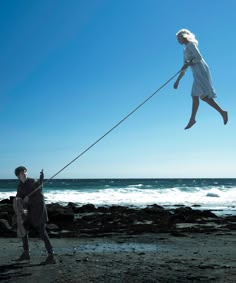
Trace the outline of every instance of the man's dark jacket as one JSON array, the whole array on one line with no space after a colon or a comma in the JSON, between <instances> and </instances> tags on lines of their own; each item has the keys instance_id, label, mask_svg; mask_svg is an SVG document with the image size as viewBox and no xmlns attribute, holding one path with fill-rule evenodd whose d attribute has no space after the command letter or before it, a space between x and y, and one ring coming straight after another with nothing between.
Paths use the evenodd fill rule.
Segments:
<instances>
[{"instance_id":1,"label":"man's dark jacket","mask_svg":"<svg viewBox=\"0 0 236 283\"><path fill-rule=\"evenodd\" d=\"M29 200L26 205L28 210L28 215L26 220L27 224L33 226L33 227L37 227L48 221L48 217L43 195L42 191L42 187L39 189L29 197ZM17 192L16 197L19 197L23 199L33 191L41 185L41 182L35 180L28 177L25 183L20 182L17 188Z\"/></svg>"}]
</instances>

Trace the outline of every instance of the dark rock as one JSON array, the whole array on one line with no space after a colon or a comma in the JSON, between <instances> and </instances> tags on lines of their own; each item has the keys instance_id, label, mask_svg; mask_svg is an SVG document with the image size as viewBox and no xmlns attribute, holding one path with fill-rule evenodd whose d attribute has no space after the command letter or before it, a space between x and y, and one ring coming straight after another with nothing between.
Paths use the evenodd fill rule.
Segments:
<instances>
[{"instance_id":1,"label":"dark rock","mask_svg":"<svg viewBox=\"0 0 236 283\"><path fill-rule=\"evenodd\" d=\"M71 202L70 201L67 205L67 207L71 208L74 212L76 211L78 207L75 203Z\"/></svg>"},{"instance_id":2,"label":"dark rock","mask_svg":"<svg viewBox=\"0 0 236 283\"><path fill-rule=\"evenodd\" d=\"M0 225L2 229L11 230L11 227L6 219L0 219Z\"/></svg>"},{"instance_id":3,"label":"dark rock","mask_svg":"<svg viewBox=\"0 0 236 283\"><path fill-rule=\"evenodd\" d=\"M13 198L14 200L15 196L10 196L9 199L4 199L0 201L0 204L12 204L13 202Z\"/></svg>"},{"instance_id":4,"label":"dark rock","mask_svg":"<svg viewBox=\"0 0 236 283\"><path fill-rule=\"evenodd\" d=\"M132 209L128 209L130 208L124 206L112 205L113 206L109 207L109 211L112 213L123 213L128 211L128 210L132 211Z\"/></svg>"},{"instance_id":5,"label":"dark rock","mask_svg":"<svg viewBox=\"0 0 236 283\"><path fill-rule=\"evenodd\" d=\"M15 198L15 196L10 196L10 200L12 204L13 202L13 201Z\"/></svg>"},{"instance_id":6,"label":"dark rock","mask_svg":"<svg viewBox=\"0 0 236 283\"><path fill-rule=\"evenodd\" d=\"M198 217L207 218L217 218L219 217L215 215L215 214L208 210L202 210L204 211L198 210L196 210L195 213Z\"/></svg>"},{"instance_id":7,"label":"dark rock","mask_svg":"<svg viewBox=\"0 0 236 283\"><path fill-rule=\"evenodd\" d=\"M236 230L236 223L230 223L226 225L226 229L227 228L230 230Z\"/></svg>"},{"instance_id":8,"label":"dark rock","mask_svg":"<svg viewBox=\"0 0 236 283\"><path fill-rule=\"evenodd\" d=\"M51 223L52 224L47 224L46 226L47 230L52 231L57 231L61 229L55 224Z\"/></svg>"},{"instance_id":9,"label":"dark rock","mask_svg":"<svg viewBox=\"0 0 236 283\"><path fill-rule=\"evenodd\" d=\"M59 223L69 223L74 221L74 213L71 207L64 207L56 203L57 204L53 203L55 204L51 204L47 205L48 217L50 222Z\"/></svg>"},{"instance_id":10,"label":"dark rock","mask_svg":"<svg viewBox=\"0 0 236 283\"><path fill-rule=\"evenodd\" d=\"M91 214L90 215L86 215L82 217L82 220L88 222L96 220L97 221L98 220L96 216L97 215Z\"/></svg>"},{"instance_id":11,"label":"dark rock","mask_svg":"<svg viewBox=\"0 0 236 283\"><path fill-rule=\"evenodd\" d=\"M175 208L174 215L172 218L173 219L177 222L187 222L192 214L193 211L192 208L188 207L180 207L176 209Z\"/></svg>"},{"instance_id":12,"label":"dark rock","mask_svg":"<svg viewBox=\"0 0 236 283\"><path fill-rule=\"evenodd\" d=\"M77 212L75 213L85 213L94 212L96 211L96 207L92 204L87 204L85 205L81 206L83 207L77 207L75 211Z\"/></svg>"},{"instance_id":13,"label":"dark rock","mask_svg":"<svg viewBox=\"0 0 236 283\"><path fill-rule=\"evenodd\" d=\"M0 218L3 219L8 219L9 213L5 211L1 211L0 214Z\"/></svg>"},{"instance_id":14,"label":"dark rock","mask_svg":"<svg viewBox=\"0 0 236 283\"><path fill-rule=\"evenodd\" d=\"M175 209L173 218L177 223L179 222L194 223L204 218L217 218L217 216L210 211L208 210L203 211L199 210L194 210L190 207L181 207L176 209Z\"/></svg>"},{"instance_id":15,"label":"dark rock","mask_svg":"<svg viewBox=\"0 0 236 283\"><path fill-rule=\"evenodd\" d=\"M64 223L73 222L74 218L74 214L69 213L65 212L66 213L62 212L61 212L59 213L52 214L49 216L49 220L52 221L56 223Z\"/></svg>"},{"instance_id":16,"label":"dark rock","mask_svg":"<svg viewBox=\"0 0 236 283\"><path fill-rule=\"evenodd\" d=\"M4 215L6 215L7 212L8 214L8 219L9 221L14 213L13 206L14 205L7 203L3 204L0 204L0 213L4 213L2 215L6 214ZM2 217L5 218L7 217Z\"/></svg>"},{"instance_id":17,"label":"dark rock","mask_svg":"<svg viewBox=\"0 0 236 283\"><path fill-rule=\"evenodd\" d=\"M101 213L105 213L109 211L109 208L108 207L100 206L102 207L98 207L97 210L97 211Z\"/></svg>"},{"instance_id":18,"label":"dark rock","mask_svg":"<svg viewBox=\"0 0 236 283\"><path fill-rule=\"evenodd\" d=\"M0 219L0 233L1 237L13 237L17 234L12 230L12 228L6 219Z\"/></svg>"},{"instance_id":19,"label":"dark rock","mask_svg":"<svg viewBox=\"0 0 236 283\"><path fill-rule=\"evenodd\" d=\"M180 207L175 209L175 214L188 214L193 212L193 209L191 207L183 206L185 207Z\"/></svg>"},{"instance_id":20,"label":"dark rock","mask_svg":"<svg viewBox=\"0 0 236 283\"><path fill-rule=\"evenodd\" d=\"M225 218L227 221L236 222L236 215L232 215L228 216Z\"/></svg>"},{"instance_id":21,"label":"dark rock","mask_svg":"<svg viewBox=\"0 0 236 283\"><path fill-rule=\"evenodd\" d=\"M4 199L0 201L0 204L11 204L11 200L9 199Z\"/></svg>"},{"instance_id":22,"label":"dark rock","mask_svg":"<svg viewBox=\"0 0 236 283\"><path fill-rule=\"evenodd\" d=\"M235 230L236 216L218 217L210 211L194 209L190 207L183 206L172 209L166 209L156 204L150 205L142 209L135 207L128 207L115 205L110 207L106 206L96 208L93 204L89 204L79 207L72 202L65 206L55 203L46 205L50 222L47 225L47 229L51 237L76 237L79 235L89 236L90 237L97 236L101 237L105 235L109 236L115 233L137 234L144 233L170 232L175 234L175 236L184 236L179 234L184 232L211 233L220 229L219 227L224 227L225 231ZM12 204L10 203L0 203L0 216L1 220L0 227L0 236L16 236L17 233L8 228L11 226L15 229L16 222ZM30 234L38 236L38 231L31 230Z\"/></svg>"},{"instance_id":23,"label":"dark rock","mask_svg":"<svg viewBox=\"0 0 236 283\"><path fill-rule=\"evenodd\" d=\"M59 209L64 209L64 206L61 205L57 203L51 203L46 205L47 209L48 212L52 212Z\"/></svg>"},{"instance_id":24,"label":"dark rock","mask_svg":"<svg viewBox=\"0 0 236 283\"><path fill-rule=\"evenodd\" d=\"M148 205L145 209L144 207L144 211L150 213L148 212L153 213L159 213L164 211L164 207L160 206L156 204L152 204L154 205Z\"/></svg>"}]
</instances>

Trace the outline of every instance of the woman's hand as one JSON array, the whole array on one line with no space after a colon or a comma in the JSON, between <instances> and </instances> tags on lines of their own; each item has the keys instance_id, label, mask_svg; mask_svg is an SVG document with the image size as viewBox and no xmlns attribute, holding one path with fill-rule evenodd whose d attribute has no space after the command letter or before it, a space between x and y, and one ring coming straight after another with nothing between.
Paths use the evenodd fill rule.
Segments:
<instances>
[{"instance_id":1,"label":"woman's hand","mask_svg":"<svg viewBox=\"0 0 236 283\"><path fill-rule=\"evenodd\" d=\"M179 84L179 83L178 79L174 84L174 89L177 89Z\"/></svg>"}]
</instances>

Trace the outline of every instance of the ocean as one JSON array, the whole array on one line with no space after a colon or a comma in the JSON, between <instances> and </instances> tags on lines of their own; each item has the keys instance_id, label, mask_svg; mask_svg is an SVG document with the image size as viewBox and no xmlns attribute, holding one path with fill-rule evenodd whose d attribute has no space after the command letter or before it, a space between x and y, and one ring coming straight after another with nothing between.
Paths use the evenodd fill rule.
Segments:
<instances>
[{"instance_id":1,"label":"ocean","mask_svg":"<svg viewBox=\"0 0 236 283\"><path fill-rule=\"evenodd\" d=\"M136 207L144 207L155 203L167 207L175 207L181 205L190 206L196 209L209 209L213 211L218 211L225 214L236 214L236 179L55 179L45 184L43 189L46 203L51 203L56 202L66 206L68 202L73 202L80 205L91 203L97 206L101 206L122 205ZM16 194L17 180L0 180L0 201Z\"/></svg>"}]
</instances>

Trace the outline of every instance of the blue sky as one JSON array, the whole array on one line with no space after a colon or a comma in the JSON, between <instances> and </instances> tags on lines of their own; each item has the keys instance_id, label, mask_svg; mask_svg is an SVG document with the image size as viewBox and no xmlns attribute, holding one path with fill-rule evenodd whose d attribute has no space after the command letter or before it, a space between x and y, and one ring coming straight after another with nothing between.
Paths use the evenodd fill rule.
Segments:
<instances>
[{"instance_id":1,"label":"blue sky","mask_svg":"<svg viewBox=\"0 0 236 283\"><path fill-rule=\"evenodd\" d=\"M224 126L221 118L217 112L202 102L199 109L196 125L188 131L184 130L191 112L191 95L192 75L190 69L183 79L177 91L173 89L174 80L123 124L82 157L60 174L58 178L169 177L235 177L236 107L235 79L236 47L236 23L235 16L236 4L234 0L220 1L200 0L196 3L192 1L116 0L85 1L73 0L12 1L2 0L0 4L0 93L1 97L0 110L0 178L14 178L13 171L16 166L25 165L32 177L37 177L40 170L44 167L46 179L50 177L70 161L113 126L180 69L183 61L183 48L176 40L175 33L182 28L187 28L193 31L199 41L199 48L210 68L217 95L217 102L225 109L229 111L229 124Z\"/></svg>"}]
</instances>

